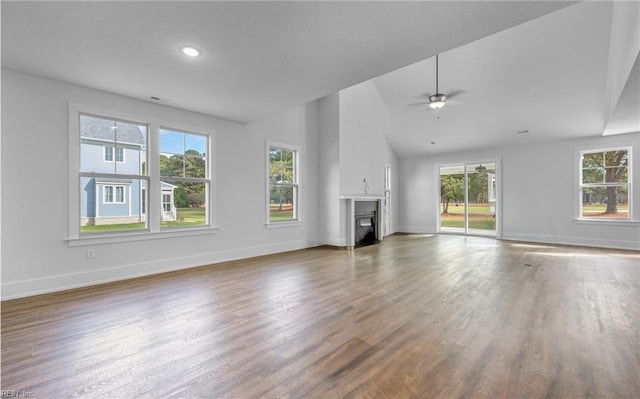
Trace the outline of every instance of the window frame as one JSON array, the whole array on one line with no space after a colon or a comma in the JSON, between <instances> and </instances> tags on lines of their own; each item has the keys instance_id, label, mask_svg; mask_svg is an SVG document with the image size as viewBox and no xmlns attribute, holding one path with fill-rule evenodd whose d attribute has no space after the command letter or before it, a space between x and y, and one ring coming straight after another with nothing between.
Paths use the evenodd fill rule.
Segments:
<instances>
[{"instance_id":1,"label":"window frame","mask_svg":"<svg viewBox=\"0 0 640 399\"><path fill-rule=\"evenodd\" d=\"M266 140L265 148L265 228L288 227L302 224L302 193L301 176L302 150L300 146ZM293 152L294 165L293 166L294 181L291 183L281 183L276 185L280 187L292 187L294 190L293 197L293 203L294 217L291 219L276 221L271 220L270 215L270 191L272 184L270 178L270 152L272 148L287 150Z\"/></svg>"},{"instance_id":2,"label":"window frame","mask_svg":"<svg viewBox=\"0 0 640 399\"><path fill-rule=\"evenodd\" d=\"M103 161L105 162L112 163L114 160L114 148L115 147L107 145L103 147Z\"/></svg>"},{"instance_id":3,"label":"window frame","mask_svg":"<svg viewBox=\"0 0 640 399\"><path fill-rule=\"evenodd\" d=\"M103 203L112 203L113 201L113 190L114 186L104 185L103 188Z\"/></svg>"},{"instance_id":4,"label":"window frame","mask_svg":"<svg viewBox=\"0 0 640 399\"><path fill-rule=\"evenodd\" d=\"M112 181L96 182L96 190L102 189L102 194L96 193L96 204L95 217L101 217L98 203L107 206L128 204L128 216L132 216L131 211L131 197L126 195L125 185L119 184L118 180L126 180L144 182L148 187L150 179L148 173L139 169L137 173L119 173L116 160L117 146L114 140L113 145L102 145L103 161L107 153L111 153L113 160L104 163L113 164L113 169L109 171L89 170L82 170L82 149L83 141L81 129L81 119L85 117L106 120L116 123L132 124L145 127L144 147L144 158L140 158L141 162L149 164L148 151L150 136L149 122L141 122L140 118L101 112L92 112L95 110L78 110L75 114L74 119L70 119L70 143L72 143L71 134L78 145L76 155L70 147L69 165L70 169L70 176L75 175L76 189L71 179L69 184L70 192L70 207L74 197L78 200L78 205L74 212L70 212L69 238L75 238L113 236L126 233L138 233L148 231L149 227L148 220L144 217L144 228L128 229L124 228L118 230L99 232L82 232L81 219L81 192L80 187L82 179L113 179ZM122 190L122 201L118 201L118 185ZM110 191L110 199L106 192ZM108 186L112 190L107 190ZM77 159L78 163L74 164ZM72 188L75 192L71 192Z\"/></svg>"},{"instance_id":5,"label":"window frame","mask_svg":"<svg viewBox=\"0 0 640 399\"><path fill-rule=\"evenodd\" d=\"M103 204L126 204L126 185L102 184L103 191L102 200ZM111 189L111 201L107 201L107 188ZM122 199L118 202L118 189L121 189L122 195Z\"/></svg>"},{"instance_id":6,"label":"window frame","mask_svg":"<svg viewBox=\"0 0 640 399\"><path fill-rule=\"evenodd\" d=\"M105 145L103 148L103 161L109 163L114 163L112 162L121 163L125 163L125 152L123 147L116 147L109 145ZM121 151L122 156L121 160L118 160L118 155ZM108 154L111 159L106 159L108 158ZM88 113L84 115L89 115Z\"/></svg>"},{"instance_id":7,"label":"window frame","mask_svg":"<svg viewBox=\"0 0 640 399\"><path fill-rule=\"evenodd\" d=\"M608 224L606 223L623 224L634 221L633 202L633 178L632 174L633 166L633 146L620 146L601 148L583 149L577 150L577 165L578 169L577 178L577 208L575 218L576 221L593 223ZM616 151L627 151L628 156L627 167L627 181L623 182L607 183L608 182L598 183L583 183L583 158L585 154L613 152ZM628 213L626 218L609 217L583 216L583 191L585 188L612 187L626 187L627 191Z\"/></svg>"},{"instance_id":8,"label":"window frame","mask_svg":"<svg viewBox=\"0 0 640 399\"><path fill-rule=\"evenodd\" d=\"M180 123L164 121L156 117L130 114L111 109L69 102L68 106L69 128L69 217L68 234L66 241L69 247L83 246L110 243L151 240L172 237L191 236L216 233L218 229L215 219L215 158L213 149L215 148L215 130L210 127L195 127ZM146 228L142 229L95 233L81 233L80 228L81 214L80 191L81 169L81 142L80 119L81 115L110 119L147 126L146 170L144 175L138 175L99 173L91 173L97 178L137 179L146 182L144 205L145 209L143 213L146 223ZM161 126L170 126L180 131L191 132L208 136L208 154L207 173L209 177L209 189L206 195L209 206L207 210L207 224L177 229L166 229L159 227L162 214L161 189L159 166L159 132ZM126 188L123 194L126 200Z\"/></svg>"},{"instance_id":9,"label":"window frame","mask_svg":"<svg viewBox=\"0 0 640 399\"><path fill-rule=\"evenodd\" d=\"M160 168L158 167L158 173L160 182L165 182L170 184L175 183L200 183L205 184L205 202L206 206L205 215L205 224L201 225L187 226L161 227L162 231L172 231L208 227L212 225L210 220L212 199L211 200L212 183L210 165L211 143L212 139L210 135L196 129L186 129L176 127L176 124L160 124L158 131L158 141L160 141L160 134L163 130L167 131L204 137L206 141L205 148L205 178L193 177L165 176L160 176ZM160 203L161 215L164 210L164 195L161 191L160 198ZM160 162L160 157L164 154L158 150L157 157L158 166ZM183 149L182 157L186 158L186 148Z\"/></svg>"}]
</instances>

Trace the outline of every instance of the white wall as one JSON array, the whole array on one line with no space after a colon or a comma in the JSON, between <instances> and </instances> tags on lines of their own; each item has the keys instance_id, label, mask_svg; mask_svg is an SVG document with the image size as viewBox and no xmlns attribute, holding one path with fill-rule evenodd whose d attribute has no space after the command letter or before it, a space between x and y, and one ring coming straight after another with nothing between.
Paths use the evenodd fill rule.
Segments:
<instances>
[{"instance_id":1,"label":"white wall","mask_svg":"<svg viewBox=\"0 0 640 399\"><path fill-rule=\"evenodd\" d=\"M438 165L447 163L497 160L501 162L502 212L502 235L503 239L635 249L640 249L640 204L640 133L555 142L458 154L451 154L428 158L400 160L400 232L433 233L437 231L437 183ZM633 159L633 206L635 210L635 223L614 224L610 223L578 222L574 220L578 212L577 178L578 172L578 151L583 150L615 147L632 145Z\"/></svg>"},{"instance_id":2,"label":"white wall","mask_svg":"<svg viewBox=\"0 0 640 399\"><path fill-rule=\"evenodd\" d=\"M320 218L319 229L319 239L321 243L336 246L344 246L346 241L346 230L344 220L346 211L344 201L340 201L340 157L339 96L337 92L319 100L319 155L320 159L319 166L320 170L319 177L320 194L319 205L319 214L324 216Z\"/></svg>"},{"instance_id":3,"label":"white wall","mask_svg":"<svg viewBox=\"0 0 640 399\"><path fill-rule=\"evenodd\" d=\"M392 196L397 194L397 181L398 166L397 156L386 140L386 135L389 125L386 108L377 90L372 82L366 82L325 97L319 100L320 168L320 188L321 195L319 214L323 215L320 226L320 243L337 246L349 245L349 235L347 231L347 202L339 196L365 196L363 178L367 178L370 196L382 196L384 192L384 182L385 166L391 166L392 174ZM391 232L395 232L398 224L395 215L398 205L392 197L392 221Z\"/></svg>"},{"instance_id":4,"label":"white wall","mask_svg":"<svg viewBox=\"0 0 640 399\"><path fill-rule=\"evenodd\" d=\"M203 115L10 71L2 70L2 299L10 298L115 280L246 257L317 245L318 203L318 175L317 102L299 106L260 122L245 126ZM123 113L151 117L215 131L216 199L218 233L178 238L95 245L95 259L87 259L87 247L69 247L66 241L68 230L68 177L69 135L68 102L83 104ZM302 186L303 203L302 226L273 229L265 229L265 140L272 140L301 146L303 155Z\"/></svg>"},{"instance_id":5,"label":"white wall","mask_svg":"<svg viewBox=\"0 0 640 399\"><path fill-rule=\"evenodd\" d=\"M390 128L390 123L386 106L372 81L368 81L343 90L339 92L340 144L339 148L340 156L340 194L344 196L357 195L365 195L363 179L366 178L369 189L369 195L380 196L384 195L385 166L390 166L392 174L391 179L392 186L391 193L391 231L384 234L396 232L398 224L398 158L395 152L389 144L386 138Z\"/></svg>"},{"instance_id":6,"label":"white wall","mask_svg":"<svg viewBox=\"0 0 640 399\"><path fill-rule=\"evenodd\" d=\"M339 107L340 129L340 195L364 195L363 181L365 177L369 186L369 195L382 195L384 191L384 168L387 163L387 148L386 134L389 124L386 107L372 81L368 81L340 91Z\"/></svg>"}]
</instances>

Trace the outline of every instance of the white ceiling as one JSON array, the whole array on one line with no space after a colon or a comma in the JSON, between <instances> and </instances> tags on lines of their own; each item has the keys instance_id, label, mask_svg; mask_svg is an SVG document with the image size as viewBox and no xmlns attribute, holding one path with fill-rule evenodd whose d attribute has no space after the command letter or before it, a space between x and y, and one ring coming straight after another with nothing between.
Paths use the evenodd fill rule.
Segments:
<instances>
[{"instance_id":1,"label":"white ceiling","mask_svg":"<svg viewBox=\"0 0 640 399\"><path fill-rule=\"evenodd\" d=\"M612 135L640 131L640 54L638 54L628 79L611 118L608 122L603 135Z\"/></svg>"},{"instance_id":2,"label":"white ceiling","mask_svg":"<svg viewBox=\"0 0 640 399\"><path fill-rule=\"evenodd\" d=\"M612 16L612 2L584 2L567 8L466 45L441 53L439 57L440 92L464 90L463 94L437 112L426 107L407 106L420 100L419 94L426 92L435 93L435 57L422 61L373 79L374 83L388 107L392 128L387 137L398 153L407 156L429 153L454 152L543 141L602 135L607 123L605 94L610 53L610 35ZM625 116L640 113L636 99L640 88L637 83L627 86L628 101L619 103L618 109L626 108ZM620 117L620 132L629 132L627 119L622 123L622 114L617 110ZM516 132L529 131L523 135Z\"/></svg>"},{"instance_id":3,"label":"white ceiling","mask_svg":"<svg viewBox=\"0 0 640 399\"><path fill-rule=\"evenodd\" d=\"M373 81L388 107L393 126L387 138L400 155L470 149L507 142L516 130L529 129L528 137L546 139L565 131L568 136L584 135L584 128L607 122L584 112L598 108L602 86L594 88L606 72L608 25L595 6L575 16L573 2L502 1L382 2L73 2L2 2L2 67L151 101L149 96L157 96L165 104L244 123L248 123L387 73ZM437 121L432 112L407 107L420 94L434 89L433 55L440 53L441 91L466 89L459 105L447 104ZM203 56L189 60L177 51L185 43L202 49ZM424 143L433 140L438 144L430 147Z\"/></svg>"}]
</instances>

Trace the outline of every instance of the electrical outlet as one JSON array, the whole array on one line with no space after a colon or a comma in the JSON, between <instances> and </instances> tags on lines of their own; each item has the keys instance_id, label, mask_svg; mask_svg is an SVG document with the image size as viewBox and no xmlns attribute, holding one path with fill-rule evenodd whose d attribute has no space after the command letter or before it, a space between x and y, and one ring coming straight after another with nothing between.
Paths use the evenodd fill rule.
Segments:
<instances>
[{"instance_id":1,"label":"electrical outlet","mask_svg":"<svg viewBox=\"0 0 640 399\"><path fill-rule=\"evenodd\" d=\"M95 250L93 249L88 249L87 252L87 259L94 259L95 257Z\"/></svg>"}]
</instances>

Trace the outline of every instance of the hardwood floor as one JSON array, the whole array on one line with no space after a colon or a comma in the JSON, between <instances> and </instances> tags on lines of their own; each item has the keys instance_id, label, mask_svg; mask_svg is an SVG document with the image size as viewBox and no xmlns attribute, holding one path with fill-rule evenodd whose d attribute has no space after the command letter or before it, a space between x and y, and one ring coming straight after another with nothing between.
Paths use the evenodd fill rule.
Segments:
<instances>
[{"instance_id":1,"label":"hardwood floor","mask_svg":"<svg viewBox=\"0 0 640 399\"><path fill-rule=\"evenodd\" d=\"M2 389L23 392L35 398L283 398L541 398L640 398L640 252L506 242L476 237L399 235L386 238L382 244L350 251L331 248L318 248L250 259L2 303Z\"/></svg>"}]
</instances>

